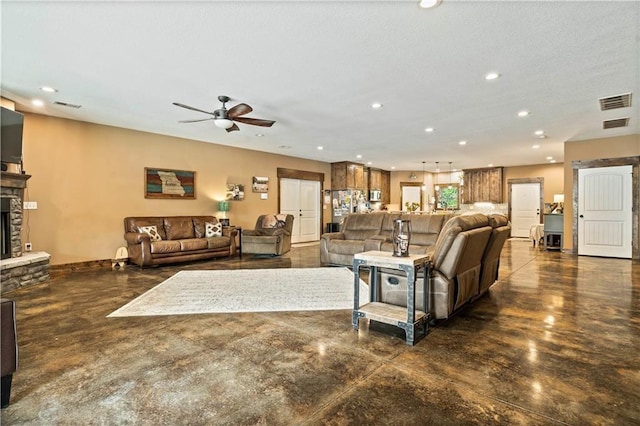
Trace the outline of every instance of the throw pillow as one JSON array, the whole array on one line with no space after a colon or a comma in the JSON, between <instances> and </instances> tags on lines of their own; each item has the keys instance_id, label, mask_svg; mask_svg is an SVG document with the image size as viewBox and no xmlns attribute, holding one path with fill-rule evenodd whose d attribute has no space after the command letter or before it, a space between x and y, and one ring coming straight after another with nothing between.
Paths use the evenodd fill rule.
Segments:
<instances>
[{"instance_id":1,"label":"throw pillow","mask_svg":"<svg viewBox=\"0 0 640 426\"><path fill-rule=\"evenodd\" d=\"M159 241L163 239L161 237L157 230L157 226L143 226L138 228L139 232L144 233L150 236L152 242L153 241Z\"/></svg>"},{"instance_id":2,"label":"throw pillow","mask_svg":"<svg viewBox=\"0 0 640 426\"><path fill-rule=\"evenodd\" d=\"M218 223L206 222L205 225L205 237L207 238L219 236L222 236L222 224Z\"/></svg>"}]
</instances>

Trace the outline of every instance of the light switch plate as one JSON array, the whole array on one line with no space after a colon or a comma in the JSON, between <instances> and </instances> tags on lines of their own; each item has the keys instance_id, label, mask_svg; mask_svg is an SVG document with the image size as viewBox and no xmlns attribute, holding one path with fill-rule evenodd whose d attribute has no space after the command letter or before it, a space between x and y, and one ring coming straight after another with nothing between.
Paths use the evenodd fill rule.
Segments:
<instances>
[{"instance_id":1,"label":"light switch plate","mask_svg":"<svg viewBox=\"0 0 640 426\"><path fill-rule=\"evenodd\" d=\"M37 209L37 202L35 201L30 201L28 202L23 202L23 209L28 210Z\"/></svg>"},{"instance_id":2,"label":"light switch plate","mask_svg":"<svg viewBox=\"0 0 640 426\"><path fill-rule=\"evenodd\" d=\"M261 199L263 200L267 200L268 198L268 194L266 193L261 193Z\"/></svg>"}]
</instances>

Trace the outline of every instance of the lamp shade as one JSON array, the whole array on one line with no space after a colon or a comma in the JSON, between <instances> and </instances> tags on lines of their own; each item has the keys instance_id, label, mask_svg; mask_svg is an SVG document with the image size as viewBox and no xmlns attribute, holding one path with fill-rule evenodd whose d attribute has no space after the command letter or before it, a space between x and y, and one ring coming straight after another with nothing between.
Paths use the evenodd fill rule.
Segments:
<instances>
[{"instance_id":1,"label":"lamp shade","mask_svg":"<svg viewBox=\"0 0 640 426\"><path fill-rule=\"evenodd\" d=\"M218 204L218 211L225 212L229 211L230 207L230 203L227 201L219 201Z\"/></svg>"},{"instance_id":2,"label":"lamp shade","mask_svg":"<svg viewBox=\"0 0 640 426\"><path fill-rule=\"evenodd\" d=\"M564 194L554 194L554 203L564 203Z\"/></svg>"}]
</instances>

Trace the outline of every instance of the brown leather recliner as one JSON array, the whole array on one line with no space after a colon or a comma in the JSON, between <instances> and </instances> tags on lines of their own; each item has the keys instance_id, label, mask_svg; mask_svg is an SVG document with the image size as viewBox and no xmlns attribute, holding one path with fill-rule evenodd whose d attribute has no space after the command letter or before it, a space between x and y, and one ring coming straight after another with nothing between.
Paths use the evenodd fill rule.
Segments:
<instances>
[{"instance_id":1,"label":"brown leather recliner","mask_svg":"<svg viewBox=\"0 0 640 426\"><path fill-rule=\"evenodd\" d=\"M269 215L260 215L256 221L255 230L242 230L242 253L265 255L281 255L290 251L291 247L291 235L293 230L294 216L290 214L271 214Z\"/></svg>"},{"instance_id":2,"label":"brown leather recliner","mask_svg":"<svg viewBox=\"0 0 640 426\"><path fill-rule=\"evenodd\" d=\"M492 214L488 216L489 222L493 229L486 248L482 258L481 272L478 297L485 293L498 278L498 271L501 252L505 242L510 237L511 226L506 216L501 214Z\"/></svg>"},{"instance_id":3,"label":"brown leather recliner","mask_svg":"<svg viewBox=\"0 0 640 426\"><path fill-rule=\"evenodd\" d=\"M0 315L0 346L1 356L0 361L1 379L1 407L4 408L9 405L13 373L17 370L18 362L18 354L17 337L15 317L15 301L7 299L0 299L1 310Z\"/></svg>"},{"instance_id":4,"label":"brown leather recliner","mask_svg":"<svg viewBox=\"0 0 640 426\"><path fill-rule=\"evenodd\" d=\"M445 223L433 249L430 253L431 276L428 308L432 319L446 319L457 310L478 296L481 268L481 262L492 230L487 216L481 213L473 214L456 216ZM381 272L380 281L380 297L383 302L406 307L406 277L386 270ZM421 285L416 285L416 297L415 306L422 306L423 295Z\"/></svg>"}]
</instances>

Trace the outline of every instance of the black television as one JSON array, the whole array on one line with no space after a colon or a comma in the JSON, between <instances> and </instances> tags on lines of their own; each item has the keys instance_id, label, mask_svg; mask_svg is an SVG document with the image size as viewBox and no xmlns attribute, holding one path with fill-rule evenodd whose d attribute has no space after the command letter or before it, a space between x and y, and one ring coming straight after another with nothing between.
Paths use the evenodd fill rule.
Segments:
<instances>
[{"instance_id":1,"label":"black television","mask_svg":"<svg viewBox=\"0 0 640 426\"><path fill-rule=\"evenodd\" d=\"M0 162L5 163L22 164L22 148L23 126L24 118L23 114L14 111L1 106L0 127Z\"/></svg>"}]
</instances>

